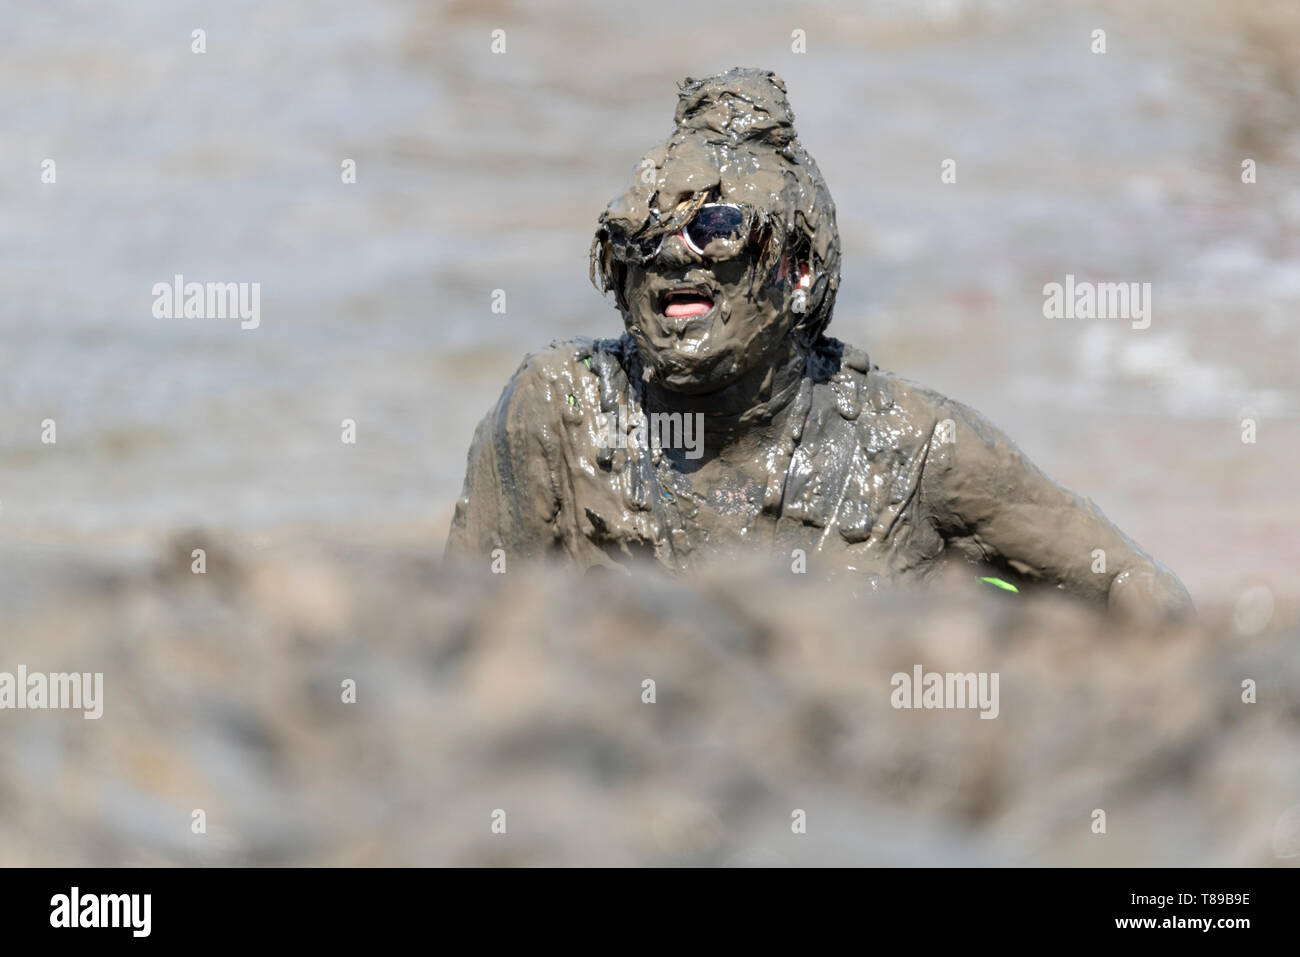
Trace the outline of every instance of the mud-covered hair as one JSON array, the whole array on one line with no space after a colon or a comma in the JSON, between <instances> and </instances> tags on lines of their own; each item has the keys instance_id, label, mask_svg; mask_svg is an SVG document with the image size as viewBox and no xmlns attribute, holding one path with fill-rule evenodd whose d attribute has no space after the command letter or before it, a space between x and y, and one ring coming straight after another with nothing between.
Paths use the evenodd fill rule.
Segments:
<instances>
[{"instance_id":1,"label":"mud-covered hair","mask_svg":"<svg viewBox=\"0 0 1300 957\"><path fill-rule=\"evenodd\" d=\"M840 247L832 198L816 163L798 142L783 80L770 71L738 68L703 79L686 78L681 84L673 132L664 143L651 150L638 165L631 188L612 201L600 217L591 248L591 281L603 294L613 289L621 312L628 314L622 286L628 264L649 262L662 239L678 231L708 193L719 189L724 200L755 209L758 220L754 225L760 236L758 277L768 277L788 248L795 263L809 263L815 276L804 315L794 329L810 343L818 339L830 321L840 277Z\"/></svg>"}]
</instances>

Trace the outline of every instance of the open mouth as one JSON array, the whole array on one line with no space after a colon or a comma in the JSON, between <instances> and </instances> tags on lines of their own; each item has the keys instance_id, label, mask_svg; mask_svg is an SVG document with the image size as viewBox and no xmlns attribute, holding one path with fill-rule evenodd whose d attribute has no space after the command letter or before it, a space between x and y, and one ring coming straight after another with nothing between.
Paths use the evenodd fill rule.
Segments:
<instances>
[{"instance_id":1,"label":"open mouth","mask_svg":"<svg viewBox=\"0 0 1300 957\"><path fill-rule=\"evenodd\" d=\"M696 288L688 288L667 291L660 297L660 307L664 315L670 318L685 318L703 315L709 312L714 306L714 299L704 291Z\"/></svg>"}]
</instances>

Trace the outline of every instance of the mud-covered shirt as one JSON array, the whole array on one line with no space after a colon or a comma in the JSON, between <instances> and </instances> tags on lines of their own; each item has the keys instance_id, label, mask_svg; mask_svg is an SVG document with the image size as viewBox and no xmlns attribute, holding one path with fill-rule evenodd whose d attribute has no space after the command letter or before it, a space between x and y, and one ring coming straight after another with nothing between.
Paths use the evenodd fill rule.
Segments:
<instances>
[{"instance_id":1,"label":"mud-covered shirt","mask_svg":"<svg viewBox=\"0 0 1300 957\"><path fill-rule=\"evenodd\" d=\"M1178 612L1191 604L1179 581L1107 520L1094 504L1062 487L1033 465L1005 435L971 408L877 368L862 351L824 337L808 359L806 375L785 410L782 437L772 450L759 506L764 516L764 548L787 565L794 554L806 555L809 567L871 580L923 580L951 557L987 564L1019 580L1052 584L1088 598L1115 603L1122 592L1135 602ZM674 571L685 571L720 551L715 525L707 520L708 503L679 459L648 443L611 441L612 428L627 428L645 410L635 346L625 338L562 342L526 358L475 435L447 546L447 555L489 554L500 548L510 557L562 556L583 567L618 564L646 554Z\"/></svg>"}]
</instances>

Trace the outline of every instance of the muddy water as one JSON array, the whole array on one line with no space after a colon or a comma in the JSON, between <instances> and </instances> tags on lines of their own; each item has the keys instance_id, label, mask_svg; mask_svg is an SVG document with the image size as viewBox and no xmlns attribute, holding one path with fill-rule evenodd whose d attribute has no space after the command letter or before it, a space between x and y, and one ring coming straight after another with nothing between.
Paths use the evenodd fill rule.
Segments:
<instances>
[{"instance_id":1,"label":"muddy water","mask_svg":"<svg viewBox=\"0 0 1300 957\"><path fill-rule=\"evenodd\" d=\"M585 280L594 220L648 146L669 132L677 79L743 64L775 69L786 81L804 145L814 154L835 196L844 257L833 331L891 370L981 409L1053 476L1092 497L1118 525L1171 564L1197 597L1264 581L1282 590L1300 567L1300 508L1296 499L1300 276L1300 141L1294 61L1300 30L1281 2L1230 17L1231 3L1149 4L1141 14L1108 5L984 2L847 4L791 13L788 3L658 4L660 22L690 23L689 36L644 29L600 3L574 3L562 10L385 1L361 5L144 3L126 11L55 2L7 18L0 44L0 107L7 135L0 205L0 548L17 557L65 545L97 555L144 554L177 527L221 528L251 547L286 538L442 546L472 430L526 350L575 335L615 335L622 322ZM1041 288L1065 278L1152 282L1155 308L1149 330L1114 321L1044 319ZM262 324L254 331L223 320L154 319L150 288L178 273L199 281L262 283ZM1108 53L1089 53L1091 30L1108 29ZM1258 160L1258 183L1240 183L1242 157ZM1240 420L1257 419L1258 442L1242 444ZM342 419L357 420L357 445L340 442ZM44 418L57 421L57 445L40 444ZM57 161L57 184L40 183L42 159ZM943 159L957 160L957 183L939 183ZM490 30L506 30L507 53L492 55ZM194 28L207 29L207 54L190 52ZM357 184L340 183L340 163L356 160ZM806 31L807 53L790 52L794 29ZM505 313L491 310L495 289L505 290Z\"/></svg>"}]
</instances>

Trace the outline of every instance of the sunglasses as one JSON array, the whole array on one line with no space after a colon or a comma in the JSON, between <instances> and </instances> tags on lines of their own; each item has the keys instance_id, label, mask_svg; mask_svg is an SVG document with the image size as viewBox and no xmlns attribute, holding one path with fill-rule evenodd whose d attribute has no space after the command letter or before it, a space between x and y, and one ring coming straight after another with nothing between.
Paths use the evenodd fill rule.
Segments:
<instances>
[{"instance_id":1,"label":"sunglasses","mask_svg":"<svg viewBox=\"0 0 1300 957\"><path fill-rule=\"evenodd\" d=\"M745 208L735 203L701 203L687 222L675 233L691 251L700 257L711 243L723 242L721 254L712 258L731 258L739 253L751 235L746 227L747 217ZM668 236L664 236L652 255L657 255Z\"/></svg>"}]
</instances>

